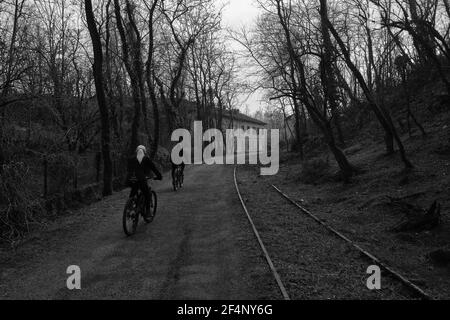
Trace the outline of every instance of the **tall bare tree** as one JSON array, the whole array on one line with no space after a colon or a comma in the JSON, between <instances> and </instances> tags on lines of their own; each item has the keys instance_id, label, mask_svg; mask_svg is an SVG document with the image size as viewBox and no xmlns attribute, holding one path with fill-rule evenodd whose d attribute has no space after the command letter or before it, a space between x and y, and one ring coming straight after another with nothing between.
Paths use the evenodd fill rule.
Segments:
<instances>
[{"instance_id":1,"label":"tall bare tree","mask_svg":"<svg viewBox=\"0 0 450 320\"><path fill-rule=\"evenodd\" d=\"M113 193L112 182L112 166L110 144L110 127L109 110L107 105L105 92L104 89L103 64L103 50L100 35L96 23L91 0L85 0L85 13L89 31L91 38L94 55L94 59L93 70L95 82L97 101L101 117L101 123L102 129L101 138L102 154L104 167L103 176L103 195L108 196Z\"/></svg>"}]
</instances>

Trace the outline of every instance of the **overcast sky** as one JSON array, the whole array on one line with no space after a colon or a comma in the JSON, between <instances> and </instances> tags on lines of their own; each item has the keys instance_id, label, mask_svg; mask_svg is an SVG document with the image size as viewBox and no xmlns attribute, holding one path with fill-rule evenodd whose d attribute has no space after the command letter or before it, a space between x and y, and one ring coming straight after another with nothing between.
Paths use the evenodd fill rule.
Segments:
<instances>
[{"instance_id":1,"label":"overcast sky","mask_svg":"<svg viewBox=\"0 0 450 320\"><path fill-rule=\"evenodd\" d=\"M223 26L237 30L244 25L248 28L252 28L260 12L255 4L255 0L222 0L225 5L223 16ZM245 104L248 105L250 112L253 113L257 111L261 104L261 93L255 93L245 102L243 101L239 107L241 111L245 111ZM241 49L240 45L237 44L232 46L237 50ZM243 78L247 72L246 70L242 70L242 74ZM246 99L248 95L242 97L242 101Z\"/></svg>"},{"instance_id":2,"label":"overcast sky","mask_svg":"<svg viewBox=\"0 0 450 320\"><path fill-rule=\"evenodd\" d=\"M250 25L253 23L257 16L259 11L255 5L253 0L222 0L226 5L224 12L224 22L226 26L230 27L234 27L239 26L243 24Z\"/></svg>"}]
</instances>

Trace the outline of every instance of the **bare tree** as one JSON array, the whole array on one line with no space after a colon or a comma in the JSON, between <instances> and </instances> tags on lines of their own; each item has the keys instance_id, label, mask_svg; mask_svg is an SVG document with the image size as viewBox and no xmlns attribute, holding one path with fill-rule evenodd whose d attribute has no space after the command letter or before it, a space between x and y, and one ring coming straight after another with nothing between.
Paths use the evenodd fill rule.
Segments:
<instances>
[{"instance_id":1,"label":"bare tree","mask_svg":"<svg viewBox=\"0 0 450 320\"><path fill-rule=\"evenodd\" d=\"M394 126L391 118L387 111L380 107L375 100L364 78L359 70L353 62L347 47L329 19L328 15L322 14L324 21L337 42L346 63L358 81L368 101L370 107L377 117L378 120L385 131L385 135L386 145L388 153L393 153L394 149L393 144L393 140L395 140L400 151L401 156L406 168L412 168L412 164L408 159L402 142ZM327 5L327 0L321 0L321 4L326 7Z\"/></svg>"},{"instance_id":2,"label":"bare tree","mask_svg":"<svg viewBox=\"0 0 450 320\"><path fill-rule=\"evenodd\" d=\"M142 86L139 80L141 76L137 75L144 70L139 70L140 62L140 44L135 42L134 53L134 57L131 52L130 43L123 23L122 8L119 0L114 0L114 6L117 28L120 36L122 47L122 58L129 76L130 80L134 105L134 116L131 128L131 138L129 148L129 152L132 153L139 144L139 131L141 120L141 113L143 109L143 102L145 98L141 96L145 94L141 90ZM133 15L132 11L128 4L127 11L129 15ZM134 27L130 34L137 38ZM133 41L140 41L140 39L134 38Z\"/></svg>"},{"instance_id":3,"label":"bare tree","mask_svg":"<svg viewBox=\"0 0 450 320\"><path fill-rule=\"evenodd\" d=\"M212 0L198 0L191 2L187 1L169 2L165 2L161 4L161 12L165 19L168 30L163 30L163 35L166 42L160 49L165 51L162 58L169 67L170 73L164 75L160 72L154 77L158 85L162 101L169 119L169 131L172 132L174 128L183 126L179 118L180 107L186 96L186 92L184 87L187 76L186 66L189 52L191 48L201 35L214 28L220 21L220 14L211 10L214 6Z\"/></svg>"},{"instance_id":4,"label":"bare tree","mask_svg":"<svg viewBox=\"0 0 450 320\"><path fill-rule=\"evenodd\" d=\"M153 0L150 6L146 1L145 4L149 12L148 24L149 32L149 36L148 52L146 66L146 80L151 102L152 102L154 123L154 136L153 143L151 146L151 156L154 157L157 153L158 149L158 145L160 133L160 120L159 105L157 97L156 83L155 78L155 60L154 56L155 52L155 29L154 27L156 10L158 5L158 0Z\"/></svg>"},{"instance_id":5,"label":"bare tree","mask_svg":"<svg viewBox=\"0 0 450 320\"><path fill-rule=\"evenodd\" d=\"M113 191L112 186L112 166L110 144L110 126L109 111L107 106L104 88L103 69L103 53L100 35L96 23L91 0L85 0L85 8L86 18L88 25L89 32L91 37L94 55L94 61L93 68L95 83L97 100L99 109L101 116L102 133L101 136L102 154L104 166L103 181L103 195L106 196L111 195Z\"/></svg>"},{"instance_id":6,"label":"bare tree","mask_svg":"<svg viewBox=\"0 0 450 320\"><path fill-rule=\"evenodd\" d=\"M296 94L305 106L309 114L318 127L320 128L330 149L334 156L341 170L344 180L348 181L353 175L355 171L353 167L349 162L343 151L337 146L330 121L327 118L325 113L319 112L313 97L307 86L307 80L305 70L305 66L294 47L289 21L290 7L285 7L281 0L275 0L279 22L283 28L287 47L290 56L293 61L299 76L299 92Z\"/></svg>"}]
</instances>

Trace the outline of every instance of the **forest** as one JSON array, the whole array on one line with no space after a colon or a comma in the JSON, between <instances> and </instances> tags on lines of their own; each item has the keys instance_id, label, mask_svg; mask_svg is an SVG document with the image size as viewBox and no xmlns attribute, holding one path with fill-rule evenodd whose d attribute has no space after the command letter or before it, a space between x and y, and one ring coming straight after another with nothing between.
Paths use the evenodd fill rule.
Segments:
<instances>
[{"instance_id":1,"label":"forest","mask_svg":"<svg viewBox=\"0 0 450 320\"><path fill-rule=\"evenodd\" d=\"M19 239L37 222L52 196L95 184L101 185L101 196L110 196L123 179L126 159L140 143L148 145L150 156L162 166L167 162L170 133L177 128L189 128L192 120L202 121L204 128L223 128L222 119L224 112L242 108L240 96L258 91L263 93L266 107L256 115L278 129L289 127L293 137L285 142L296 163L303 165L303 170L318 170L309 161L323 151L336 165L340 182L349 183L365 171L350 160L348 148L368 140L381 143L391 162L409 172L419 169L405 140L415 137L427 138L434 134L427 124L430 118L446 114L450 100L450 4L448 0L346 0L342 1L312 0L254 0L261 12L254 26L230 29L223 27L222 12L226 5L212 0L86 0L82 1L20 0L0 0L0 227L2 239ZM450 148L447 144L442 147L445 154Z\"/></svg>"},{"instance_id":2,"label":"forest","mask_svg":"<svg viewBox=\"0 0 450 320\"><path fill-rule=\"evenodd\" d=\"M226 39L221 28L221 9L211 0L179 1L139 1L123 0L93 1L1 0L0 5L0 109L1 115L0 142L0 201L2 205L0 220L7 239L15 238L24 232L45 203L44 199L94 183L101 183L103 197L112 194L114 185L121 183L126 165L125 159L141 144L149 145L151 157L167 167L169 134L176 128L188 126L190 116L203 121L206 127L221 121L221 111L236 108L236 97L241 88L237 82L235 57L226 49Z\"/></svg>"}]
</instances>

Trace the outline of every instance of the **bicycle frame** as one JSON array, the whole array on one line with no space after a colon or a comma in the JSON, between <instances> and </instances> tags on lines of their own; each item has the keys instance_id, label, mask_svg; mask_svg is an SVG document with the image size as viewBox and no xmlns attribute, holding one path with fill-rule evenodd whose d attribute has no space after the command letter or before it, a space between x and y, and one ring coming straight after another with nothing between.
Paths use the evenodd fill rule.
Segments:
<instances>
[{"instance_id":1,"label":"bicycle frame","mask_svg":"<svg viewBox=\"0 0 450 320\"><path fill-rule=\"evenodd\" d=\"M140 201L139 201L142 196L143 198L144 204L145 206L145 197L143 194L142 190L139 188L138 188L136 193L134 196L136 202L138 205ZM152 188L149 182L154 179L151 178L147 178L146 180L149 190L150 195L152 191ZM137 182L132 180L132 184L131 188L133 188L136 186ZM151 201L151 196L150 199Z\"/></svg>"},{"instance_id":2,"label":"bicycle frame","mask_svg":"<svg viewBox=\"0 0 450 320\"><path fill-rule=\"evenodd\" d=\"M150 185L148 185L150 194L150 211L146 213L146 200L144 195L140 188L137 188L136 192L133 196L129 198L124 211L123 216L123 227L126 235L129 236L133 235L136 231L137 226L139 221L139 218L141 215L146 223L151 223L155 217L157 205L157 198L156 194L152 189ZM133 181L131 188L135 188L137 181ZM131 209L134 212L133 216L128 215ZM131 229L128 223L132 220L133 226L132 224ZM147 182L152 179L147 179L146 184Z\"/></svg>"}]
</instances>

